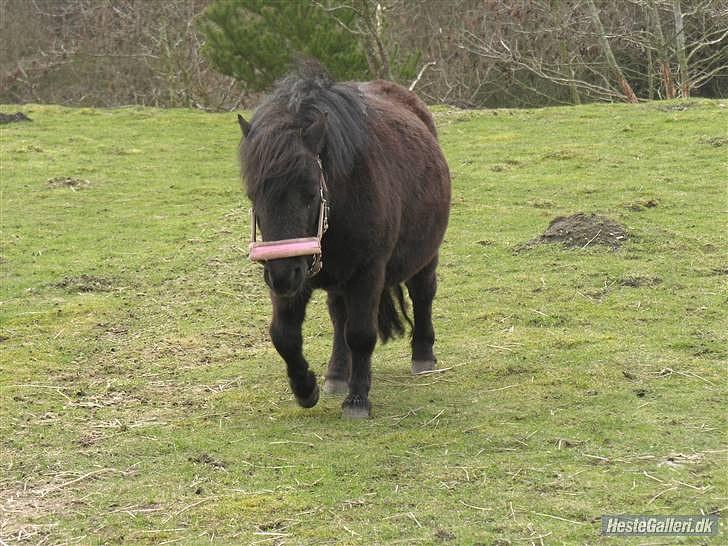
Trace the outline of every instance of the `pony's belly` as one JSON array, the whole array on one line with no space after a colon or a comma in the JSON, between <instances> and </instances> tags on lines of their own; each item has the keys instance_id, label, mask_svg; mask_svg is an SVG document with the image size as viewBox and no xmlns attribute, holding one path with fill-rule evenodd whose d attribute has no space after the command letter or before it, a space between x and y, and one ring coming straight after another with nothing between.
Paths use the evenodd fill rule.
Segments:
<instances>
[{"instance_id":1,"label":"pony's belly","mask_svg":"<svg viewBox=\"0 0 728 546\"><path fill-rule=\"evenodd\" d=\"M407 281L432 261L437 254L443 239L447 223L447 217L432 226L419 226L410 233L403 233L387 263L386 272L386 285L394 285ZM424 232L427 236L423 237Z\"/></svg>"}]
</instances>

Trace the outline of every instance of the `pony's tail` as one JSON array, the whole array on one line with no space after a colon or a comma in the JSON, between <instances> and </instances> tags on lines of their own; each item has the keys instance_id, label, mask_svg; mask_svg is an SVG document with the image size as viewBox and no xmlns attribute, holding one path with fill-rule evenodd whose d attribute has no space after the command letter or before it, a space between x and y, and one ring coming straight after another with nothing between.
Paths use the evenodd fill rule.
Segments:
<instances>
[{"instance_id":1,"label":"pony's tail","mask_svg":"<svg viewBox=\"0 0 728 546\"><path fill-rule=\"evenodd\" d=\"M413 323L407 313L407 308L401 284L390 287L385 287L381 295L378 312L378 328L381 341L385 343L391 339L404 335L405 329L402 319L404 319L412 329Z\"/></svg>"}]
</instances>

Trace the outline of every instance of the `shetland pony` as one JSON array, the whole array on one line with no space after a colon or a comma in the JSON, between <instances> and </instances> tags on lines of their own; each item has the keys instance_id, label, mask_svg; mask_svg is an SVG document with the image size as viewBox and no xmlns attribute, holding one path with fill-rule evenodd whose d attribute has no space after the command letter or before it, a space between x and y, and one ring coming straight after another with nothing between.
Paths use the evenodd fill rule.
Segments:
<instances>
[{"instance_id":1,"label":"shetland pony","mask_svg":"<svg viewBox=\"0 0 728 546\"><path fill-rule=\"evenodd\" d=\"M448 166L439 145L433 120L424 103L407 89L388 81L335 83L318 63L309 62L279 82L272 94L257 109L250 122L237 116L243 133L240 156L247 194L252 203L250 259L264 263L264 279L270 290L272 317L270 333L274 346L286 363L290 385L299 406L312 408L320 398L317 380L303 354L302 326L309 297L316 288L328 293L328 307L334 330L333 348L323 387L328 394L347 394L342 404L344 417L363 418L370 416L371 356L379 336L383 342L404 333L403 319L411 325L412 373L432 370L435 366L432 302L436 292L438 253L448 222L451 188ZM407 315L402 285L406 286L413 308L413 323ZM264 241L257 241L258 229Z\"/></svg>"}]
</instances>

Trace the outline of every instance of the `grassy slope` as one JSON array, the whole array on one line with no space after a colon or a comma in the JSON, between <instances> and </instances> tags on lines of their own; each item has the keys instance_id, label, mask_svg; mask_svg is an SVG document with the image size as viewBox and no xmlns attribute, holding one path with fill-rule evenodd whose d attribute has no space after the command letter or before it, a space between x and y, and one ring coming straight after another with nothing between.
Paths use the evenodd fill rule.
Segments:
<instances>
[{"instance_id":1,"label":"grassy slope","mask_svg":"<svg viewBox=\"0 0 728 546\"><path fill-rule=\"evenodd\" d=\"M376 348L373 366L374 420L352 423L340 420L339 399L325 398L309 412L294 406L282 365L267 339L268 305L259 269L246 261L247 207L236 174L237 125L233 116L146 109L93 110L35 106L24 109L35 122L2 127L2 264L1 421L0 534L3 538L158 543L166 540L289 543L401 543L527 541L600 543L598 517L602 513L692 514L726 509L726 259L726 101L544 109L535 111L435 112L455 183L452 220L442 253L435 321L442 374L409 378L406 340ZM627 225L631 240L619 251L542 246L520 253L513 248L541 233L552 217L580 211L605 213ZM322 293L313 301L305 328L307 356L322 374L330 345L330 330ZM110 281L112 290L83 292L70 281L86 273ZM59 175L88 179L89 189L49 188L46 181ZM662 279L636 288L620 284L627 277ZM628 205L656 199L659 206L634 212Z\"/></svg>"}]
</instances>

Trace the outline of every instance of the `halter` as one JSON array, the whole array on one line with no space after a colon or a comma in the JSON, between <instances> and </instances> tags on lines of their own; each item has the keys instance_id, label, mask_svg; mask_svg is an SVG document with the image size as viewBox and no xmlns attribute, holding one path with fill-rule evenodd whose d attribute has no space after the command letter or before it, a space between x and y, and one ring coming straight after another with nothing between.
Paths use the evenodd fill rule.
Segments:
<instances>
[{"instance_id":1,"label":"halter","mask_svg":"<svg viewBox=\"0 0 728 546\"><path fill-rule=\"evenodd\" d=\"M320 202L317 235L313 237L297 238L263 242L257 242L257 219L254 207L250 209L251 219L251 242L249 246L249 257L251 261L260 262L282 258L302 256L313 256L313 260L307 271L307 277L313 277L322 270L322 259L321 240L328 227L329 207L328 198L328 190L320 157L316 156L316 161L318 165L320 174L319 179L319 190Z\"/></svg>"}]
</instances>

